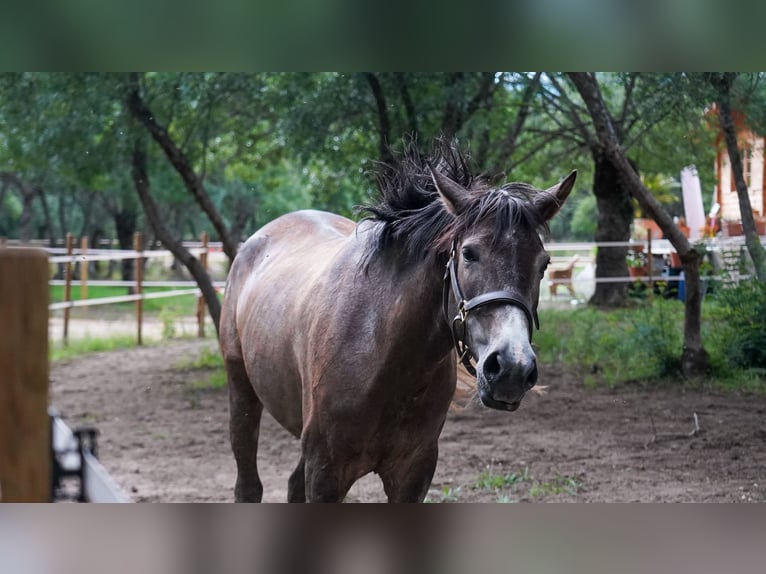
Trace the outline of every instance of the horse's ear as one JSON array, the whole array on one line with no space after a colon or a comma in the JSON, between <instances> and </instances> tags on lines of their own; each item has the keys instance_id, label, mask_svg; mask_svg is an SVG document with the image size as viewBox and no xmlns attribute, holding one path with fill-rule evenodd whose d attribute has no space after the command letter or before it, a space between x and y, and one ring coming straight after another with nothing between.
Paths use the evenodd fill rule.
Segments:
<instances>
[{"instance_id":1,"label":"horse's ear","mask_svg":"<svg viewBox=\"0 0 766 574\"><path fill-rule=\"evenodd\" d=\"M467 202L467 190L459 184L432 167L429 162L428 167L433 182L445 207L451 214L456 215L462 211Z\"/></svg>"},{"instance_id":2,"label":"horse's ear","mask_svg":"<svg viewBox=\"0 0 766 574\"><path fill-rule=\"evenodd\" d=\"M561 182L542 192L537 195L534 200L535 205L543 221L548 221L555 215L566 200L573 188L578 171L574 170L561 181Z\"/></svg>"}]
</instances>

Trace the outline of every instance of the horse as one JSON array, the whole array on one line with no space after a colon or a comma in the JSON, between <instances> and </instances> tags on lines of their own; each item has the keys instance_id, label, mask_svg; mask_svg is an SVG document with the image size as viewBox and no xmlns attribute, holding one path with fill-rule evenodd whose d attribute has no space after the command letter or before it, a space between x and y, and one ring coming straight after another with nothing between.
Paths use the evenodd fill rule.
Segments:
<instances>
[{"instance_id":1,"label":"horse","mask_svg":"<svg viewBox=\"0 0 766 574\"><path fill-rule=\"evenodd\" d=\"M520 182L495 186L489 177L474 175L467 156L453 143L440 142L426 155L413 145L376 171L380 199L366 207L366 216L358 223L332 213L310 210L287 213L264 226L242 245L231 267L222 308L219 337L229 388L230 437L237 468L235 501L261 501L263 490L256 463L260 421L264 407L278 423L301 441L301 459L288 480L288 502L341 502L354 482L369 473L378 473L389 502L423 502L437 465L439 437L455 391L458 361L475 377L479 400L487 407L513 412L538 379L536 357L531 344L533 324L539 328L537 309L540 283L549 260L540 235L568 196L576 178L575 170L547 191Z\"/></svg>"}]
</instances>

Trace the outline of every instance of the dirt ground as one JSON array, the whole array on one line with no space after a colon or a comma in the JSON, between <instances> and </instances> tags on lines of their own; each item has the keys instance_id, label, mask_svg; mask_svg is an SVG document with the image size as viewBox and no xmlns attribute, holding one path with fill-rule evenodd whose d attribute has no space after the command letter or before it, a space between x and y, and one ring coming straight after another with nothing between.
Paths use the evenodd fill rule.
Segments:
<instances>
[{"instance_id":1,"label":"dirt ground","mask_svg":"<svg viewBox=\"0 0 766 574\"><path fill-rule=\"evenodd\" d=\"M587 389L580 377L561 366L541 366L540 383L550 387L546 397L528 397L514 414L492 411L475 404L449 415L441 438L439 463L428 500L436 502L518 502L523 501L766 502L766 397L688 388L627 386L616 389ZM227 389L205 387L211 371L187 366L206 348L216 349L213 340L183 340L142 348L94 354L53 364L51 401L70 425L93 424L100 430L100 461L136 502L205 501L232 501L235 467L228 440ZM287 478L297 461L299 444L270 418L265 415L260 445L260 469L266 501L285 501ZM356 484L348 496L348 501L384 501L381 482L372 474ZM693 433L695 412L699 430Z\"/></svg>"}]
</instances>

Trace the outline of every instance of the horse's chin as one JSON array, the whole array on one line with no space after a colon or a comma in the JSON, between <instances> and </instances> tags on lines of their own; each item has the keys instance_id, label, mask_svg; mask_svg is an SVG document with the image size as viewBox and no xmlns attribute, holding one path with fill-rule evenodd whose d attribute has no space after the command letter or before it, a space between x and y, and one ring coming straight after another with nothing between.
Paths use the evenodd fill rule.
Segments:
<instances>
[{"instance_id":1,"label":"horse's chin","mask_svg":"<svg viewBox=\"0 0 766 574\"><path fill-rule=\"evenodd\" d=\"M517 400L510 402L498 400L491 397L490 392L479 387L479 397L483 405L489 408L511 412L516 411L519 407L524 396L523 393Z\"/></svg>"}]
</instances>

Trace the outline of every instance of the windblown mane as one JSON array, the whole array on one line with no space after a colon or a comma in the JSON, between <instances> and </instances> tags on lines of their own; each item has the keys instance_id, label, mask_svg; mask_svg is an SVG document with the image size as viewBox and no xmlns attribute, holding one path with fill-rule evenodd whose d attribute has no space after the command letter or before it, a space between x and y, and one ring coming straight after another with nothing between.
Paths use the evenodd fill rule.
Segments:
<instances>
[{"instance_id":1,"label":"windblown mane","mask_svg":"<svg viewBox=\"0 0 766 574\"><path fill-rule=\"evenodd\" d=\"M380 193L379 202L362 207L368 215L365 219L380 222L380 228L375 240L370 246L369 256L394 244L402 246L407 257L421 258L429 254L438 256L446 253L452 241L482 221L494 220L494 243L510 226L525 225L545 231L545 224L530 200L539 190L526 183L509 183L499 187L492 186L492 179L485 174L475 175L472 171L469 158L460 151L455 144L437 140L430 155L425 157L414 144L409 144L404 153L396 157L393 164L379 164L375 174ZM445 209L428 169L428 165L469 190L469 202L458 216L452 215Z\"/></svg>"}]
</instances>

